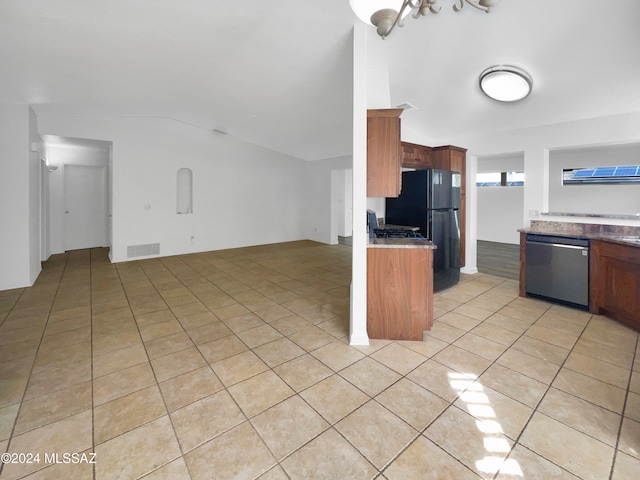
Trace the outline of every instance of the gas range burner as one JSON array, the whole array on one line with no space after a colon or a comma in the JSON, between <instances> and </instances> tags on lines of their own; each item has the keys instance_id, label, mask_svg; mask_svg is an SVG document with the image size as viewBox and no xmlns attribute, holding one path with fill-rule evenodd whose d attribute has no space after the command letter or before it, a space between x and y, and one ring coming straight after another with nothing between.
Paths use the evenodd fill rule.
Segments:
<instances>
[{"instance_id":1,"label":"gas range burner","mask_svg":"<svg viewBox=\"0 0 640 480\"><path fill-rule=\"evenodd\" d=\"M374 229L374 233L375 237L380 238L425 238L417 231L406 229Z\"/></svg>"}]
</instances>

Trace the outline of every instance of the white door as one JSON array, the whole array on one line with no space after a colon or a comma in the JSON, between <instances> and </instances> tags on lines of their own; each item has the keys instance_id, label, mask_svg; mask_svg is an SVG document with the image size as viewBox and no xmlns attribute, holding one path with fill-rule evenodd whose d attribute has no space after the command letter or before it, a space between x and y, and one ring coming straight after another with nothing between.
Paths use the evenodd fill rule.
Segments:
<instances>
[{"instance_id":1,"label":"white door","mask_svg":"<svg viewBox=\"0 0 640 480\"><path fill-rule=\"evenodd\" d=\"M64 250L72 250L104 246L108 245L107 232L106 183L106 167L71 165L64 165Z\"/></svg>"}]
</instances>

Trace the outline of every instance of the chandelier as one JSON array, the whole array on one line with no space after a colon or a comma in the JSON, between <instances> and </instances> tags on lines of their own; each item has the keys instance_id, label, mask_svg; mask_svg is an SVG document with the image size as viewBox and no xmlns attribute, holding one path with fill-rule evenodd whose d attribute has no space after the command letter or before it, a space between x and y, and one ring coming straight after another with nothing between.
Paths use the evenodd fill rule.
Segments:
<instances>
[{"instance_id":1,"label":"chandelier","mask_svg":"<svg viewBox=\"0 0 640 480\"><path fill-rule=\"evenodd\" d=\"M387 37L396 26L403 27L404 18L413 11L412 17L416 19L429 13L436 14L440 12L441 8L437 6L438 0L350 0L350 4L355 14L363 21L377 27L377 32L383 39ZM466 4L489 13L496 4L498 0L455 0L453 7L454 12L460 12Z\"/></svg>"}]
</instances>

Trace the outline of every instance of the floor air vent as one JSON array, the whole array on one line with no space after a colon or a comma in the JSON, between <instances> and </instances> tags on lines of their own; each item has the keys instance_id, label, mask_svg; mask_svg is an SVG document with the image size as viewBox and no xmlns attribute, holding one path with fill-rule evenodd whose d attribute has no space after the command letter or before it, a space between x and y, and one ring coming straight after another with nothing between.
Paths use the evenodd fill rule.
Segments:
<instances>
[{"instance_id":1,"label":"floor air vent","mask_svg":"<svg viewBox=\"0 0 640 480\"><path fill-rule=\"evenodd\" d=\"M160 254L160 243L153 243L155 244L132 245L127 247L127 258L133 258Z\"/></svg>"}]
</instances>

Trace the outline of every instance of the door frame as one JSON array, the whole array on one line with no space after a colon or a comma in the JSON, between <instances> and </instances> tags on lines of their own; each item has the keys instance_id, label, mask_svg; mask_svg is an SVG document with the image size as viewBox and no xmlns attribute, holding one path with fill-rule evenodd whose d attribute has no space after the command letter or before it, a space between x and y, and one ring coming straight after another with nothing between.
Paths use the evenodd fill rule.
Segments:
<instances>
[{"instance_id":1,"label":"door frame","mask_svg":"<svg viewBox=\"0 0 640 480\"><path fill-rule=\"evenodd\" d=\"M113 201L113 142L107 141L42 134L43 149L42 154L47 166L46 179L43 185L48 184L48 188L42 188L42 195L47 195L48 201L48 210L42 214L47 217L47 221L43 222L45 229L42 233L43 243L48 244L47 258L52 254L65 253L64 238L64 165L103 166L106 170L107 247L113 247L113 227L112 223Z\"/></svg>"},{"instance_id":2,"label":"door frame","mask_svg":"<svg viewBox=\"0 0 640 480\"><path fill-rule=\"evenodd\" d=\"M64 211L62 220L63 224L63 235L62 239L64 251L90 248L106 247L109 243L108 232L108 215L109 209L107 204L108 200L107 188L108 180L108 168L104 165L88 165L74 163L76 164L65 164L63 171L63 207ZM71 169L99 169L91 171L100 176L100 182L92 186L99 185L100 190L87 192L83 198L86 199L87 203L96 199L101 203L100 221L92 224L92 227L101 228L102 231L99 239L86 245L75 245L68 239L69 216L68 218L69 209L74 207L68 204L70 188L69 182L70 178L69 173ZM88 173L91 170L83 170ZM99 200L98 196L102 197Z\"/></svg>"}]
</instances>

